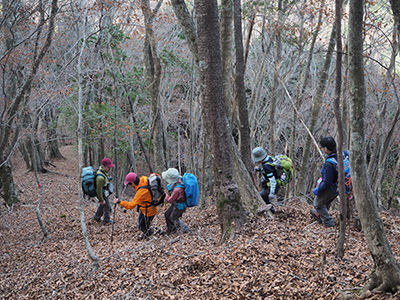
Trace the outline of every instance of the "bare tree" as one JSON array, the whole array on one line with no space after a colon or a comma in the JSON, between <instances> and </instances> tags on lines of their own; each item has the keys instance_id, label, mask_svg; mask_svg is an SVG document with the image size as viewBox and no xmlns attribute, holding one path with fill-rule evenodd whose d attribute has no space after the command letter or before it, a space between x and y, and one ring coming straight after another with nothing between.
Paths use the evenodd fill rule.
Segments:
<instances>
[{"instance_id":1,"label":"bare tree","mask_svg":"<svg viewBox=\"0 0 400 300\"><path fill-rule=\"evenodd\" d=\"M393 254L387 238L383 223L379 215L374 199L372 190L367 175L365 125L366 95L364 74L363 51L363 29L364 1L360 0L350 0L349 5L349 78L351 123L350 161L355 198L356 205L360 216L362 226L371 255L374 261L374 269L367 283L362 290L363 296L368 291L378 292L381 291L389 291L394 293L400 290L400 266Z\"/></svg>"},{"instance_id":2,"label":"bare tree","mask_svg":"<svg viewBox=\"0 0 400 300\"><path fill-rule=\"evenodd\" d=\"M58 0L52 0L49 18L41 18L37 28L32 32L36 33L36 37L33 41L26 38L25 42L32 42L35 50L31 58L31 62L28 68L26 75L22 74L22 70L16 70L3 68L3 85L2 90L6 90L4 101L1 101L2 105L0 124L1 129L0 134L0 185L4 189L1 195L5 200L6 204L9 205L19 201L12 175L9 159L15 149L20 137L21 124L16 123L16 118L20 110L25 110L29 97L33 81L44 58L50 47L53 38L55 18L58 10ZM2 53L1 61L7 61L8 57L23 41L17 39L18 35L9 27L16 24L21 26L27 20L17 19L26 15L24 14L18 14L17 11L22 11L21 2L3 1L3 15L6 25L4 29L10 31L5 35L6 53ZM46 28L48 29L44 38L43 47L40 48L41 43L39 37ZM45 8L40 0L38 7L40 11L44 12ZM16 72L20 74L18 79L12 75L10 78L9 73L13 74Z\"/></svg>"},{"instance_id":3,"label":"bare tree","mask_svg":"<svg viewBox=\"0 0 400 300\"><path fill-rule=\"evenodd\" d=\"M199 65L200 67L200 76L203 92L203 115L206 131L210 138L211 142L211 154L213 157L213 163L212 168L214 184L214 191L221 228L221 242L233 237L235 230L241 227L247 220L241 201L238 187L235 181L234 171L231 163L232 161L231 148L226 146L230 144L230 136L227 118L224 107L222 74L221 55L220 49L218 19L218 12L217 1L213 0L201 1L203 0L196 0L195 4L197 15Z\"/></svg>"},{"instance_id":4,"label":"bare tree","mask_svg":"<svg viewBox=\"0 0 400 300\"><path fill-rule=\"evenodd\" d=\"M315 130L322 100L328 79L328 72L330 67L334 49L335 41L335 26L333 26L331 33L328 47L323 68L321 72L321 75L316 93L315 99L312 108L312 112L309 124L309 130L313 135ZM311 150L312 142L311 136L307 135L302 157L301 164L298 177L299 178L297 186L297 193L303 195L306 193L306 181L307 177L306 175L308 171L307 169L309 162L309 154Z\"/></svg>"},{"instance_id":5,"label":"bare tree","mask_svg":"<svg viewBox=\"0 0 400 300\"><path fill-rule=\"evenodd\" d=\"M78 136L79 174L79 184L78 188L79 192L79 206L81 221L81 227L87 253L93 263L93 269L95 270L99 268L99 259L92 250L88 236L84 213L83 205L83 201L82 176L81 170L83 169L83 146L82 139L84 135L83 120L83 83L82 58L85 48L87 38L86 27L86 23L88 7L88 0L85 5L81 2L81 9L82 15L78 17L82 20L78 30L79 30L78 34L79 40L82 40L79 50L77 65L78 89L78 126L77 130Z\"/></svg>"}]
</instances>

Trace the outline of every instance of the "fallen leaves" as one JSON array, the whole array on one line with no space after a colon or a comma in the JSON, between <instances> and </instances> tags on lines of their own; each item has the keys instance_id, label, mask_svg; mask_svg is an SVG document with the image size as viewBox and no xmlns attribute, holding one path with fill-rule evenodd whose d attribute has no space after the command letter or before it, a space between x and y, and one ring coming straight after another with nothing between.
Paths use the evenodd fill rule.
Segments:
<instances>
[{"instance_id":1,"label":"fallen leaves","mask_svg":"<svg viewBox=\"0 0 400 300\"><path fill-rule=\"evenodd\" d=\"M154 236L148 240L138 241L137 212L123 213L121 209L116 211L113 243L110 242L111 226L103 226L90 220L96 208L96 203L89 200L84 200L84 209L89 237L93 251L100 259L100 270L93 271L83 243L76 194L78 167L72 146L62 148L62 154L68 159L54 162L56 174L41 174L41 182L45 190L42 216L52 238L44 241L36 218L34 201L37 197L37 189L29 176L24 175L23 166L14 170L19 190L25 190L21 195L22 205L17 205L12 213L2 212L0 229L0 270L0 298L11 299L201 299L340 299L340 290L361 287L367 280L373 265L363 234L349 227L344 260L335 259L336 231L326 230L311 220L308 214L309 206L292 200L289 206L278 206L273 219L263 215L251 218L235 239L219 246L220 230L215 205L208 203L206 209L190 208L183 216L183 220L191 229L191 233L171 236ZM400 218L382 212L392 250L400 259L399 230ZM154 218L154 225L160 228L166 227L164 217L161 212ZM371 294L372 299L398 299L397 295L383 294ZM337 220L337 212L332 213Z\"/></svg>"}]
</instances>

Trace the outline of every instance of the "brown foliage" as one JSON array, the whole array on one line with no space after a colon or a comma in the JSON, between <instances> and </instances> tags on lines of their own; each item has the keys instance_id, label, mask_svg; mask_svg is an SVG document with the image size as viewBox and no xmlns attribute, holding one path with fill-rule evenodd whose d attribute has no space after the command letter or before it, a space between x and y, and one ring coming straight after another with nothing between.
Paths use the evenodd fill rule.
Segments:
<instances>
[{"instance_id":1,"label":"brown foliage","mask_svg":"<svg viewBox=\"0 0 400 300\"><path fill-rule=\"evenodd\" d=\"M2 211L0 227L1 260L0 265L0 299L224 299L343 299L339 290L357 288L363 285L374 267L362 232L356 231L350 224L345 246L346 252L343 260L337 260L334 255L337 234L335 230L324 228L309 218L309 206L293 200L286 206L278 206L274 220L267 216L249 217L249 223L237 234L237 238L219 246L220 230L215 205L208 204L206 209L191 208L183 216L184 221L191 229L191 233L171 236L155 236L147 240L138 241L137 212L123 213L122 209L117 209L113 245L110 241L112 227L95 224L90 220L97 204L85 199L84 206L89 238L95 253L100 259L100 269L93 273L90 260L86 255L80 227L77 193L78 164L72 146L65 146L61 152L67 159L53 162L55 174L40 174L44 190L42 215L50 234L50 240L44 240L35 215L36 201L39 194L33 175L24 173L23 163L19 157L13 160L15 179L21 195L22 204L14 207L12 212ZM395 257L400 258L399 231L400 217L381 213ZM370 295L374 299L398 299L399 295L382 294ZM164 227L164 215L158 214L154 221L154 226ZM339 213L333 212L336 221Z\"/></svg>"}]
</instances>

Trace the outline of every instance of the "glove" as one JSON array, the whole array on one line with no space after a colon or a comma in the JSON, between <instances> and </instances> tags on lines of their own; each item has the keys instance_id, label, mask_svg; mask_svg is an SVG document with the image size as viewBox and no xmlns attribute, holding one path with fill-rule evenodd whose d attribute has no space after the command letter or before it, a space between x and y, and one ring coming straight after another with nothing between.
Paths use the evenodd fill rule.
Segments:
<instances>
[{"instance_id":1,"label":"glove","mask_svg":"<svg viewBox=\"0 0 400 300\"><path fill-rule=\"evenodd\" d=\"M318 188L314 188L313 193L318 196L320 194L318 192Z\"/></svg>"},{"instance_id":2,"label":"glove","mask_svg":"<svg viewBox=\"0 0 400 300\"><path fill-rule=\"evenodd\" d=\"M273 194L269 194L268 196L269 200L271 200L275 199L275 195Z\"/></svg>"}]
</instances>

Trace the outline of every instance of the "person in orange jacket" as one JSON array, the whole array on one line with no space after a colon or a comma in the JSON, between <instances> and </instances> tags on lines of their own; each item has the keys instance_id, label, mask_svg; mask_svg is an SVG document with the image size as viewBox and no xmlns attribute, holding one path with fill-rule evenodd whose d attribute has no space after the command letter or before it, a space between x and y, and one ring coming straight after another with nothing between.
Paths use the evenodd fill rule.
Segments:
<instances>
[{"instance_id":1,"label":"person in orange jacket","mask_svg":"<svg viewBox=\"0 0 400 300\"><path fill-rule=\"evenodd\" d=\"M124 201L114 198L114 203L118 204L128 210L132 209L138 206L138 211L140 211L138 219L138 227L143 233L139 239L147 238L147 237L151 236L154 232L153 228L151 228L151 224L154 217L158 212L157 206L152 205L152 196L149 189L141 187L148 186L148 176L143 176L139 177L136 173L131 172L126 175L124 183L126 185L132 186L136 191L134 198L130 202Z\"/></svg>"}]
</instances>

